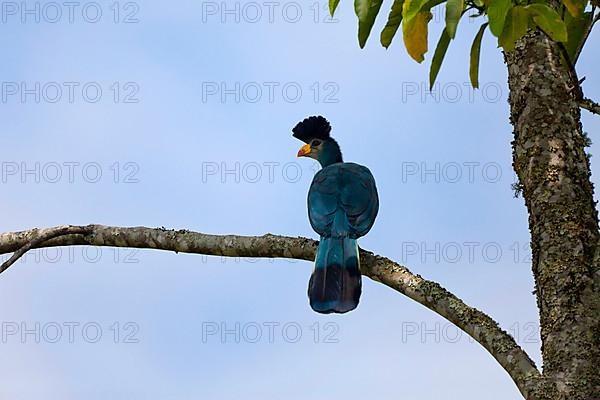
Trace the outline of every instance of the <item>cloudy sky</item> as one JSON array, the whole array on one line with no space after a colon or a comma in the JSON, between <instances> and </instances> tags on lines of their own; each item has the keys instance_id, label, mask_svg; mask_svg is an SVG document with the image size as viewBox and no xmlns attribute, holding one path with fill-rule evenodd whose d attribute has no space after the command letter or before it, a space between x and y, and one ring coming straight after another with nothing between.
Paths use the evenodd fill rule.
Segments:
<instances>
[{"instance_id":1,"label":"cloudy sky","mask_svg":"<svg viewBox=\"0 0 600 400\"><path fill-rule=\"evenodd\" d=\"M181 228L217 234L277 234L316 237L307 220L306 193L316 166L311 160L295 158L300 143L291 137L291 128L307 115L322 114L328 118L346 159L369 166L376 178L381 202L378 220L360 246L405 264L414 272L442 284L470 304L492 315L540 364L538 321L530 269L527 218L522 198L514 199L505 67L493 37L487 32L482 45L481 90L473 91L468 86L468 51L480 21L464 20L459 27L432 93L426 89L431 51L422 66L408 58L399 36L387 51L377 41L391 2L385 2L365 50L358 47L352 2L342 1L335 19L328 18L325 3L273 2L252 3L179 1L168 4L142 2L2 3L0 30L2 92L1 231L10 231L72 223ZM348 399L520 399L512 380L482 347L441 317L382 285L365 278L360 308L346 315L322 316L311 311L305 294L312 263L286 260L229 259L143 250L78 247L33 251L0 277L1 329L0 397L14 399ZM600 36L593 34L578 66L588 97L600 98L597 48ZM435 11L429 46L433 49L440 33L443 11ZM594 141L600 119L583 112L584 127ZM592 157L593 179L597 182L598 166Z\"/></svg>"}]
</instances>

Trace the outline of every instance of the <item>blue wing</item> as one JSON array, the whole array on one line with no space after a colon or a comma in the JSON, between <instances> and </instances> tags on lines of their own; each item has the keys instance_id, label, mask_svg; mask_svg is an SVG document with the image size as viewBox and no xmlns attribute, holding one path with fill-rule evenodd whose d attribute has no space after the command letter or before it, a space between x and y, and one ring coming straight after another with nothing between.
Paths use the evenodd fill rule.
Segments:
<instances>
[{"instance_id":1,"label":"blue wing","mask_svg":"<svg viewBox=\"0 0 600 400\"><path fill-rule=\"evenodd\" d=\"M357 238L365 235L371 228L375 220L379 206L378 196L374 178L368 168L354 163L336 163L322 169L316 174L309 190L308 199L309 220L314 230L322 236L327 237L333 237L348 236L352 238Z\"/></svg>"}]
</instances>

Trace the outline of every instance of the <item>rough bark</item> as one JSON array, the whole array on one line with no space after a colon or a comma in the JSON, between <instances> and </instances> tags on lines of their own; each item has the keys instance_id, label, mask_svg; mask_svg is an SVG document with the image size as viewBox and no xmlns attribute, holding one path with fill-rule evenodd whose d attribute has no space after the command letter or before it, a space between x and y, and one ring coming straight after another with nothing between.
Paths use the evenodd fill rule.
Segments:
<instances>
[{"instance_id":1,"label":"rough bark","mask_svg":"<svg viewBox=\"0 0 600 400\"><path fill-rule=\"evenodd\" d=\"M506 55L509 75L511 122L514 128L513 163L528 211L532 253L532 268L536 285L536 294L540 314L543 366L543 383L529 399L576 400L600 400L600 272L597 254L599 237L597 215L590 176L589 160L585 152L586 141L580 121L579 89L571 68L561 62L560 47L541 32L532 32L518 42L516 50Z\"/></svg>"},{"instance_id":2,"label":"rough bark","mask_svg":"<svg viewBox=\"0 0 600 400\"><path fill-rule=\"evenodd\" d=\"M135 227L127 228L96 225L82 226L61 226L52 228L0 234L0 254L10 253L23 254L22 248L34 248L75 245L89 245L157 249L221 256L244 257L289 258L314 261L317 242L312 239L277 236L269 234L258 237L227 235L211 235L183 230L177 231L155 228ZM534 363L509 334L502 330L495 321L481 311L467 305L456 296L437 284L411 272L406 268L388 259L361 249L361 273L392 288L432 310L456 325L480 343L506 370L525 397L536 390L540 375ZM0 270L5 271L15 259L11 257Z\"/></svg>"}]
</instances>

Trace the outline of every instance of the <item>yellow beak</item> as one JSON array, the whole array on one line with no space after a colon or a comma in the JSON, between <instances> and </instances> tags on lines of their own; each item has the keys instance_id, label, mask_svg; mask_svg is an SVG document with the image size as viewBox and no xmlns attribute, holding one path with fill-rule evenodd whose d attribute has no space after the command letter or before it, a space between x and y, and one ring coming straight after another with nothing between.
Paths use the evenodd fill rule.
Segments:
<instances>
[{"instance_id":1,"label":"yellow beak","mask_svg":"<svg viewBox=\"0 0 600 400\"><path fill-rule=\"evenodd\" d=\"M310 144L305 144L305 145L301 147L297 154L298 157L306 156L311 153L311 149L312 151Z\"/></svg>"}]
</instances>

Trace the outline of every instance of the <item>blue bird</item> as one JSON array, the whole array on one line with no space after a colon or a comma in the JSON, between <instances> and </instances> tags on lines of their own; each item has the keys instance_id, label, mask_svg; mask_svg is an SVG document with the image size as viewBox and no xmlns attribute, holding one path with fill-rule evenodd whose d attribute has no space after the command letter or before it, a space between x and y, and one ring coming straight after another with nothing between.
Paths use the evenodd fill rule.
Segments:
<instances>
[{"instance_id":1,"label":"blue bird","mask_svg":"<svg viewBox=\"0 0 600 400\"><path fill-rule=\"evenodd\" d=\"M311 226L320 236L314 267L309 283L308 292L309 301L313 310L320 313L345 313L357 308L361 292L361 275L357 239L367 234L373 225L378 212L379 202L375 181L369 169L361 165L343 161L339 144L330 136L331 126L323 116L312 116L298 123L292 130L294 137L306 143L298 152L298 157L309 157L318 161L322 168L314 177L308 193L308 213Z\"/></svg>"}]
</instances>

